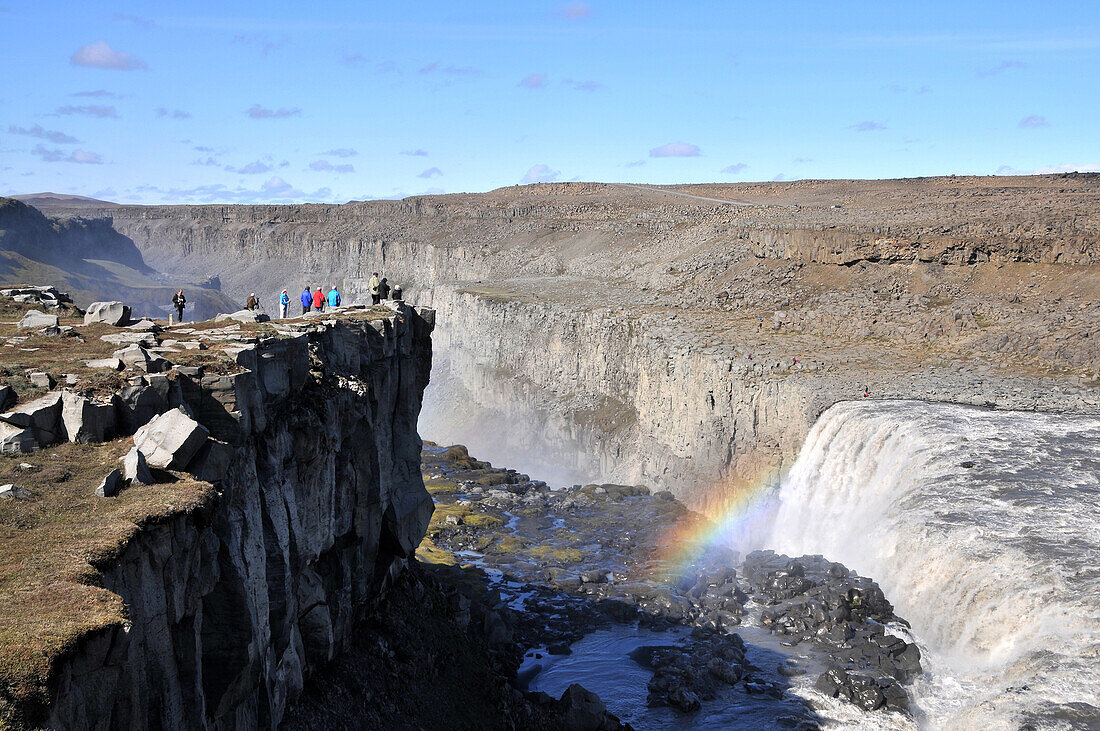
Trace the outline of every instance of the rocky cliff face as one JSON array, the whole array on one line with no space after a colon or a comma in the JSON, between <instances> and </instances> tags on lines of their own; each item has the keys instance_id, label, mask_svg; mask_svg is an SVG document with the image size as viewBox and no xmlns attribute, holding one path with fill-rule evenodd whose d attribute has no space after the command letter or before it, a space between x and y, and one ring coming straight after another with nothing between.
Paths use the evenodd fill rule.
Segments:
<instances>
[{"instance_id":1,"label":"rocky cliff face","mask_svg":"<svg viewBox=\"0 0 1100 731\"><path fill-rule=\"evenodd\" d=\"M697 507L720 503L740 486L771 477L790 459L818 414L837 400L886 397L918 398L1005 407L1079 411L1100 410L1100 341L1094 335L1100 322L1100 217L1100 180L1091 175L1026 178L947 178L894 181L813 181L758 185L653 187L577 184L523 186L485 193L327 206L120 207L82 214L108 216L158 268L197 278L219 269L231 295L337 283L349 299L366 297L365 280L377 269L441 312L437 374L425 414L427 433L440 440L465 442L478 453L559 481L634 480L671 489Z\"/></svg>"},{"instance_id":2,"label":"rocky cliff face","mask_svg":"<svg viewBox=\"0 0 1100 731\"><path fill-rule=\"evenodd\" d=\"M169 388L164 406L182 405L232 450L215 480L217 495L204 509L139 528L115 558L99 567L103 586L124 600L130 621L89 634L54 669L47 724L51 727L275 728L308 675L347 645L355 622L401 570L423 535L433 508L420 476L417 419L431 367L431 316L401 305L396 316L372 321L344 319L320 323L295 336L266 339L235 351L241 371L229 375L185 373Z\"/></svg>"}]
</instances>

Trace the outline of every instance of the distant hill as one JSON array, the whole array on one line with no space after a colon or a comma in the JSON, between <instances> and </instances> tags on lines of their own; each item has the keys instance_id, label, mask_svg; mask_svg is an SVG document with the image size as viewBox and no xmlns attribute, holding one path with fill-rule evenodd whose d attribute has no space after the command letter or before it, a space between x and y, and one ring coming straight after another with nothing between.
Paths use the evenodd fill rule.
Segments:
<instances>
[{"instance_id":1,"label":"distant hill","mask_svg":"<svg viewBox=\"0 0 1100 731\"><path fill-rule=\"evenodd\" d=\"M90 207L100 208L121 205L116 203L79 195L61 194L49 192L14 195L9 197L35 207L46 206L62 206L67 208L84 207Z\"/></svg>"},{"instance_id":2,"label":"distant hill","mask_svg":"<svg viewBox=\"0 0 1100 731\"><path fill-rule=\"evenodd\" d=\"M235 302L221 292L218 278L213 278L202 285L169 277L147 266L140 252L131 239L115 230L108 219L75 217L53 218L19 200L0 197L0 285L51 285L69 293L77 305L85 307L92 301L121 300L130 305L136 316L166 317L171 310L171 298L176 289L183 288L188 298L187 319L207 319L221 312L232 312L239 308Z\"/></svg>"}]
</instances>

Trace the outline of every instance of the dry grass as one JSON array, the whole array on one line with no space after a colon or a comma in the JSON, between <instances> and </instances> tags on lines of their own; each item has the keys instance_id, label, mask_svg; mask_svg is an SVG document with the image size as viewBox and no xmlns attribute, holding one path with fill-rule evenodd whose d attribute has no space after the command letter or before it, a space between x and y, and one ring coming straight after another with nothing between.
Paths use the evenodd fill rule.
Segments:
<instances>
[{"instance_id":1,"label":"dry grass","mask_svg":"<svg viewBox=\"0 0 1100 731\"><path fill-rule=\"evenodd\" d=\"M212 486L184 477L171 484L129 487L116 498L97 498L93 491L133 443L128 438L98 445L65 444L44 452L0 458L0 484L14 483L34 494L29 500L0 499L0 603L5 619L0 625L0 728L15 707L43 708L47 701L51 671L59 657L76 648L81 636L126 621L126 610L120 597L100 587L99 569L115 560L141 528L174 515L194 513L211 504L215 495ZM29 470L19 467L22 462L33 466Z\"/></svg>"}]
</instances>

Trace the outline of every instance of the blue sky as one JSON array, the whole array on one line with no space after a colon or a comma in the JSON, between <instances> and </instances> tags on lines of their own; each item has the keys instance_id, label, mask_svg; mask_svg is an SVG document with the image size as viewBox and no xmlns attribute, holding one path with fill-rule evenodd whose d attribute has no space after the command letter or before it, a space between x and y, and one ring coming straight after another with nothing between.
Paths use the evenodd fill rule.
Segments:
<instances>
[{"instance_id":1,"label":"blue sky","mask_svg":"<svg viewBox=\"0 0 1100 731\"><path fill-rule=\"evenodd\" d=\"M640 2L336 2L72 2L0 0L5 69L0 82L0 194L54 191L145 203L342 201L441 192L481 191L522 182L565 180L659 183L1011 173L1100 168L1100 2L941 2Z\"/></svg>"}]
</instances>

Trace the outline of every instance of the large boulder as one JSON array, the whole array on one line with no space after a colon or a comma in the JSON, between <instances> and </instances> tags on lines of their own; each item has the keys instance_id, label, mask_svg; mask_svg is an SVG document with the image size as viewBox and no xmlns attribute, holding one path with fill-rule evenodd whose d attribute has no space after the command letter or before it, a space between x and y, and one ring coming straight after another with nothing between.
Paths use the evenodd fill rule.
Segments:
<instances>
[{"instance_id":1,"label":"large boulder","mask_svg":"<svg viewBox=\"0 0 1100 731\"><path fill-rule=\"evenodd\" d=\"M7 499L27 500L34 496L30 492L18 486L9 483L9 484L0 485L0 498Z\"/></svg>"},{"instance_id":2,"label":"large boulder","mask_svg":"<svg viewBox=\"0 0 1100 731\"><path fill-rule=\"evenodd\" d=\"M125 480L131 483L148 484L154 484L155 480L148 465L144 455L135 445L121 460L123 463L123 476Z\"/></svg>"},{"instance_id":3,"label":"large boulder","mask_svg":"<svg viewBox=\"0 0 1100 731\"><path fill-rule=\"evenodd\" d=\"M113 437L116 432L117 420L114 404L97 404L78 394L64 390L62 398L62 419L69 441L87 444L102 442Z\"/></svg>"},{"instance_id":4,"label":"large boulder","mask_svg":"<svg viewBox=\"0 0 1100 731\"><path fill-rule=\"evenodd\" d=\"M18 326L21 329L40 329L48 327L59 327L59 319L57 315L52 315L41 312L37 310L31 310L24 315Z\"/></svg>"},{"instance_id":5,"label":"large boulder","mask_svg":"<svg viewBox=\"0 0 1100 731\"><path fill-rule=\"evenodd\" d=\"M0 423L0 453L9 454L20 454L32 452L39 446L32 429L15 426L7 423Z\"/></svg>"},{"instance_id":6,"label":"large boulder","mask_svg":"<svg viewBox=\"0 0 1100 731\"><path fill-rule=\"evenodd\" d=\"M105 368L113 370L121 370L125 368L125 364L119 358L111 357L113 358L98 359L94 359L86 362L87 367L95 369Z\"/></svg>"},{"instance_id":7,"label":"large boulder","mask_svg":"<svg viewBox=\"0 0 1100 731\"><path fill-rule=\"evenodd\" d=\"M174 409L156 417L134 434L134 444L144 455L148 464L155 468L183 470L188 465L205 443L209 435L208 430L190 417L181 409Z\"/></svg>"},{"instance_id":8,"label":"large boulder","mask_svg":"<svg viewBox=\"0 0 1100 731\"><path fill-rule=\"evenodd\" d=\"M109 302L93 302L85 313L84 324L88 325L97 322L103 322L115 326L124 325L130 321L131 309L118 300Z\"/></svg>"},{"instance_id":9,"label":"large boulder","mask_svg":"<svg viewBox=\"0 0 1100 731\"><path fill-rule=\"evenodd\" d=\"M117 345L139 344L145 347L154 347L158 344L154 333L135 331L136 332L122 331L99 336L103 341Z\"/></svg>"},{"instance_id":10,"label":"large boulder","mask_svg":"<svg viewBox=\"0 0 1100 731\"><path fill-rule=\"evenodd\" d=\"M188 469L196 479L212 483L220 482L224 479L234 459L235 451L229 444L209 437L197 453Z\"/></svg>"},{"instance_id":11,"label":"large boulder","mask_svg":"<svg viewBox=\"0 0 1100 731\"><path fill-rule=\"evenodd\" d=\"M62 392L53 392L33 401L18 406L13 410L2 415L2 419L7 425L29 430L33 436L38 446L48 446L64 439L64 427L61 419L62 411Z\"/></svg>"},{"instance_id":12,"label":"large boulder","mask_svg":"<svg viewBox=\"0 0 1100 731\"><path fill-rule=\"evenodd\" d=\"M270 317L265 313L261 311L244 309L233 313L224 313L218 314L215 318L216 322L231 320L246 323L256 323L269 321Z\"/></svg>"},{"instance_id":13,"label":"large boulder","mask_svg":"<svg viewBox=\"0 0 1100 731\"><path fill-rule=\"evenodd\" d=\"M117 351L112 356L118 358L127 367L134 367L149 373L158 373L169 369L171 365L168 361L155 354L151 353L140 345L134 344Z\"/></svg>"},{"instance_id":14,"label":"large boulder","mask_svg":"<svg viewBox=\"0 0 1100 731\"><path fill-rule=\"evenodd\" d=\"M117 495L121 488L122 484L122 472L116 467L105 477L95 491L95 494L100 497L113 497Z\"/></svg>"}]
</instances>

